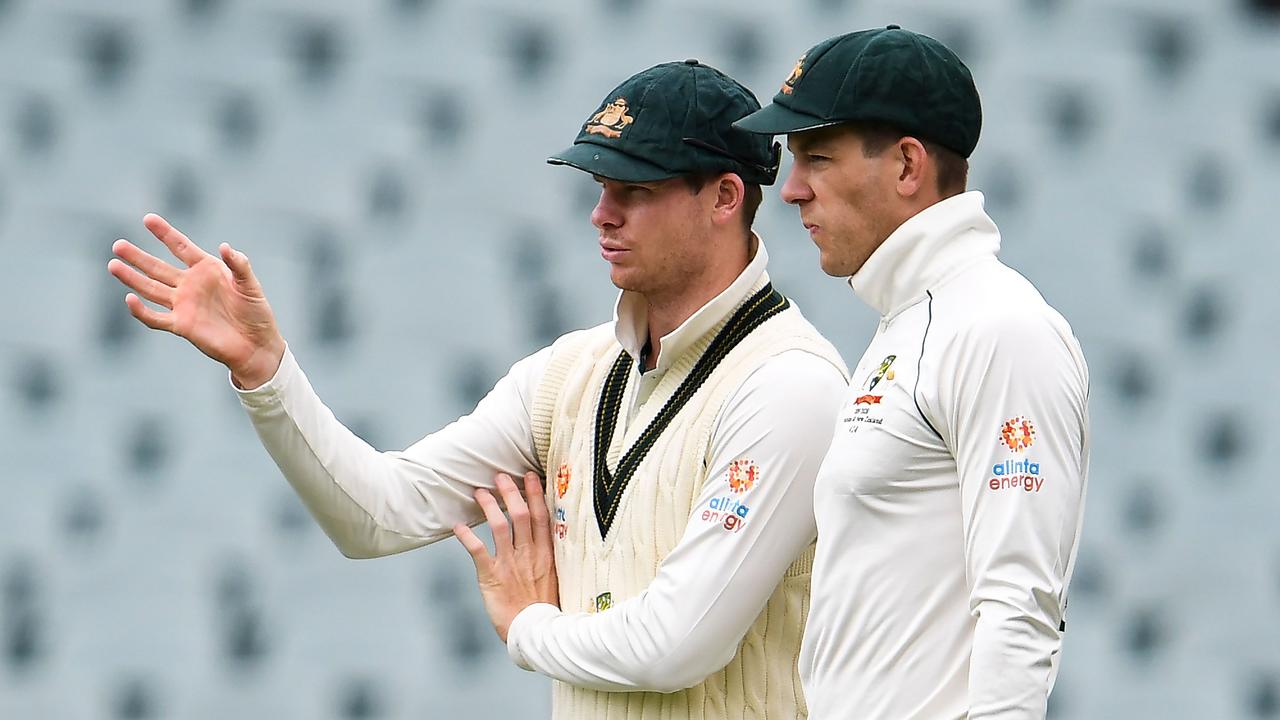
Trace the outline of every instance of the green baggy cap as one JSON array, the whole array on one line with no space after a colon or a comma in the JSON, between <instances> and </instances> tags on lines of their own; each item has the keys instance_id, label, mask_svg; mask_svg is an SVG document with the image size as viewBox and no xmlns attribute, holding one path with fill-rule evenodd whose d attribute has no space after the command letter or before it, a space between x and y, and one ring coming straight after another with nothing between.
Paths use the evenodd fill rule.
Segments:
<instances>
[{"instance_id":1,"label":"green baggy cap","mask_svg":"<svg viewBox=\"0 0 1280 720\"><path fill-rule=\"evenodd\" d=\"M729 172L739 174L745 182L770 186L777 177L781 147L765 137L733 126L734 122L761 108L752 92L722 72L694 60L659 64L630 77L607 95L597 110L588 119L571 147L547 159L547 163L567 165L599 176L626 182L652 182L691 174Z\"/></svg>"},{"instance_id":2,"label":"green baggy cap","mask_svg":"<svg viewBox=\"0 0 1280 720\"><path fill-rule=\"evenodd\" d=\"M885 28L859 31L824 40L802 55L770 105L735 123L738 128L766 135L792 133L852 121L880 121L894 125L910 135L939 144L967 158L977 145L981 126L981 104L970 71L955 53L931 37L890 25Z\"/></svg>"}]
</instances>

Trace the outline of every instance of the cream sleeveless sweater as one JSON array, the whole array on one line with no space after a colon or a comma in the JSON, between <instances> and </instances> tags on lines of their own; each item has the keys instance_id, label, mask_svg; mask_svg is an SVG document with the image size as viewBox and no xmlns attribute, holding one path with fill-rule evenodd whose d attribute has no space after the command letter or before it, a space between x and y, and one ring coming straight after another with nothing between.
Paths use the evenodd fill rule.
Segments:
<instances>
[{"instance_id":1,"label":"cream sleeveless sweater","mask_svg":"<svg viewBox=\"0 0 1280 720\"><path fill-rule=\"evenodd\" d=\"M658 438L627 483L605 537L601 537L594 506L593 449L598 433L596 418L601 390L621 350L609 324L570 334L559 340L532 406L535 445L545 470L553 516L562 523L555 544L561 607L565 612L599 612L639 594L654 579L658 566L680 540L707 476L713 428L721 407L747 377L773 355L800 348L842 366L833 348L790 306L756 328L726 355ZM553 716L557 720L636 720L717 719L792 720L808 716L796 667L807 610L813 554L812 546L793 562L728 665L696 686L673 693L596 691L554 681ZM606 461L611 473L675 392L727 321L722 321L680 356L627 423L626 412L619 413ZM630 407L635 383L628 383L620 407Z\"/></svg>"}]
</instances>

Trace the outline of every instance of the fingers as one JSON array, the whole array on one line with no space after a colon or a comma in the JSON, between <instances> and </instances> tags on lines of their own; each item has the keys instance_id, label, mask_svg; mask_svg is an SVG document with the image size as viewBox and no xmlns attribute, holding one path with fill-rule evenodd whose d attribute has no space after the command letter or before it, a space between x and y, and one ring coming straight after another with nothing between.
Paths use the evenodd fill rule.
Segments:
<instances>
[{"instance_id":1,"label":"fingers","mask_svg":"<svg viewBox=\"0 0 1280 720\"><path fill-rule=\"evenodd\" d=\"M222 243L219 247L220 257L232 272L233 278L243 291L248 291L252 295L261 296L262 292L259 284L253 273L247 256L242 252L235 250L227 243Z\"/></svg>"},{"instance_id":2,"label":"fingers","mask_svg":"<svg viewBox=\"0 0 1280 720\"><path fill-rule=\"evenodd\" d=\"M209 256L205 252L195 245L182 233L175 228L159 215L149 212L143 219L144 226L159 240L167 247L174 256L181 260L189 267Z\"/></svg>"},{"instance_id":3,"label":"fingers","mask_svg":"<svg viewBox=\"0 0 1280 720\"><path fill-rule=\"evenodd\" d=\"M467 525L459 523L453 527L454 534L471 556L476 567L478 576L489 571L492 560L483 541Z\"/></svg>"},{"instance_id":4,"label":"fingers","mask_svg":"<svg viewBox=\"0 0 1280 720\"><path fill-rule=\"evenodd\" d=\"M146 306L137 295L130 293L125 296L125 302L133 316L149 328L171 332L173 331L171 314L158 312Z\"/></svg>"},{"instance_id":5,"label":"fingers","mask_svg":"<svg viewBox=\"0 0 1280 720\"><path fill-rule=\"evenodd\" d=\"M541 479L536 473L530 472L524 476L524 488L532 524L532 536L535 547L540 551L551 552L551 526L550 515L544 495L544 491Z\"/></svg>"},{"instance_id":6,"label":"fingers","mask_svg":"<svg viewBox=\"0 0 1280 720\"><path fill-rule=\"evenodd\" d=\"M176 287L180 280L182 271L142 250L128 241L121 239L112 244L112 251L115 255L153 279L171 287Z\"/></svg>"},{"instance_id":7,"label":"fingers","mask_svg":"<svg viewBox=\"0 0 1280 720\"><path fill-rule=\"evenodd\" d=\"M173 300L174 288L157 281L139 272L118 259L112 259L108 264L108 271L122 283L139 294L145 299L169 309L173 308Z\"/></svg>"},{"instance_id":8,"label":"fingers","mask_svg":"<svg viewBox=\"0 0 1280 720\"><path fill-rule=\"evenodd\" d=\"M495 546L495 555L499 558L505 557L511 552L512 546L510 527L505 516L502 512L493 496L487 489L480 488L475 491L474 497L484 513L493 535Z\"/></svg>"},{"instance_id":9,"label":"fingers","mask_svg":"<svg viewBox=\"0 0 1280 720\"><path fill-rule=\"evenodd\" d=\"M497 489L501 495L508 512L515 548L520 549L527 549L532 543L532 537L530 525L530 511L520 490L510 476L503 474L498 474L495 479Z\"/></svg>"},{"instance_id":10,"label":"fingers","mask_svg":"<svg viewBox=\"0 0 1280 720\"><path fill-rule=\"evenodd\" d=\"M540 480L536 473L526 473L524 491L529 497L528 503L520 489L509 475L501 473L495 477L496 490L506 508L506 515L492 492L484 488L477 489L474 494L475 500L479 504L492 531L495 545L494 555L500 560L515 552L525 553L530 548L551 553L550 520Z\"/></svg>"}]
</instances>

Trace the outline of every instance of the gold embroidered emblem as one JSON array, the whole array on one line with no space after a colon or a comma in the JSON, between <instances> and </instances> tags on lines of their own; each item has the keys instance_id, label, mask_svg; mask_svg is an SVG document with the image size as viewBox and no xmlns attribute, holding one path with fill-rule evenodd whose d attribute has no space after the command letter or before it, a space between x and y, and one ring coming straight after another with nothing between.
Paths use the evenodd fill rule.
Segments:
<instances>
[{"instance_id":1,"label":"gold embroidered emblem","mask_svg":"<svg viewBox=\"0 0 1280 720\"><path fill-rule=\"evenodd\" d=\"M792 94L794 89L794 85L800 78L803 74L803 64L807 54L801 56L796 63L791 74L784 83L781 88L781 92L788 95Z\"/></svg>"},{"instance_id":2,"label":"gold embroidered emblem","mask_svg":"<svg viewBox=\"0 0 1280 720\"><path fill-rule=\"evenodd\" d=\"M618 138L624 129L634 121L633 117L627 114L628 106L627 99L619 97L612 102L606 105L587 122L584 129L588 133L602 135L609 138Z\"/></svg>"}]
</instances>

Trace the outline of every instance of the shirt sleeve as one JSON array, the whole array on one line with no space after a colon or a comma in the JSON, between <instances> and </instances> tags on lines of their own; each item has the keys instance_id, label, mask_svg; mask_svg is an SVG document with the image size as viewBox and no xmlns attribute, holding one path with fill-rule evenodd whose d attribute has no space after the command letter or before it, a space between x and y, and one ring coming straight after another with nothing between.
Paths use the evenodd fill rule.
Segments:
<instances>
[{"instance_id":1,"label":"shirt sleeve","mask_svg":"<svg viewBox=\"0 0 1280 720\"><path fill-rule=\"evenodd\" d=\"M682 538L660 565L652 583L639 595L598 614L569 614L549 605L532 605L517 616L508 631L508 651L518 665L580 687L610 691L675 691L693 686L728 663L789 566L817 535L812 505L814 478L831 439L833 423L847 383L840 369L810 353L793 350L779 354L753 373L724 406L712 439L711 470ZM702 518L714 499L732 496L741 508L730 511L739 519L707 521Z\"/></svg>"},{"instance_id":2,"label":"shirt sleeve","mask_svg":"<svg viewBox=\"0 0 1280 720\"><path fill-rule=\"evenodd\" d=\"M551 355L549 347L516 363L472 412L401 451L379 452L340 423L315 392L288 348L274 377L258 389L236 390L264 447L331 540L347 557L366 558L393 554L449 537L455 523L479 524L484 518L471 493L478 487L493 487L494 476L500 472L519 477L529 471L541 472L535 453L529 407Z\"/></svg>"},{"instance_id":3,"label":"shirt sleeve","mask_svg":"<svg viewBox=\"0 0 1280 720\"><path fill-rule=\"evenodd\" d=\"M1062 320L1028 313L985 318L955 339L951 364L955 375L940 380L943 414L939 431L955 456L959 477L970 609L976 620L969 675L969 716L973 720L1025 720L1044 718L1060 646L1066 592L1080 527L1087 474L1087 371L1077 342Z\"/></svg>"}]
</instances>

